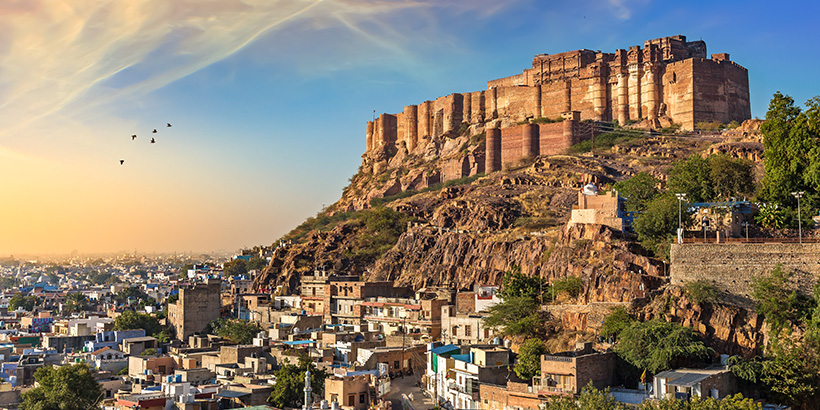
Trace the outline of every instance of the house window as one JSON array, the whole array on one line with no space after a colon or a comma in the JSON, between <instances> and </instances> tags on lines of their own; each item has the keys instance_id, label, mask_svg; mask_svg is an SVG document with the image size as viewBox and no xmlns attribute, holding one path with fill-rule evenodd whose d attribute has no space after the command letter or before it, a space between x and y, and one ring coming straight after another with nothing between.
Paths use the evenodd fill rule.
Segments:
<instances>
[{"instance_id":1,"label":"house window","mask_svg":"<svg viewBox=\"0 0 820 410\"><path fill-rule=\"evenodd\" d=\"M457 332L458 326L453 326L452 329L451 335L454 337L458 335Z\"/></svg>"},{"instance_id":2,"label":"house window","mask_svg":"<svg viewBox=\"0 0 820 410\"><path fill-rule=\"evenodd\" d=\"M359 400L360 404L365 404L366 402L366 395L364 393L360 393L359 396Z\"/></svg>"},{"instance_id":3,"label":"house window","mask_svg":"<svg viewBox=\"0 0 820 410\"><path fill-rule=\"evenodd\" d=\"M465 336L467 337L471 337L471 325L466 325L465 328Z\"/></svg>"},{"instance_id":4,"label":"house window","mask_svg":"<svg viewBox=\"0 0 820 410\"><path fill-rule=\"evenodd\" d=\"M349 394L348 397L348 406L355 406L355 394Z\"/></svg>"},{"instance_id":5,"label":"house window","mask_svg":"<svg viewBox=\"0 0 820 410\"><path fill-rule=\"evenodd\" d=\"M394 369L398 369L400 368L400 364L399 361L394 361Z\"/></svg>"}]
</instances>

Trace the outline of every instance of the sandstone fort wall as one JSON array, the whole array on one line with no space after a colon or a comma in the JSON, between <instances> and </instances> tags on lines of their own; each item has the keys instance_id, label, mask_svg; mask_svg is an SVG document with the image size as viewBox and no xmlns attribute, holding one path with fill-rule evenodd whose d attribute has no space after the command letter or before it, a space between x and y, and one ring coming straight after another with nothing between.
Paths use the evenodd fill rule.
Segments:
<instances>
[{"instance_id":1,"label":"sandstone fort wall","mask_svg":"<svg viewBox=\"0 0 820 410\"><path fill-rule=\"evenodd\" d=\"M752 291L751 285L754 279L770 273L780 263L784 272L792 272L791 280L796 289L805 294L810 294L820 275L820 244L768 243L757 244L737 243L725 244L673 244L670 253L671 261L670 280L672 284L678 285L699 280L714 280L721 288L737 295L748 297Z\"/></svg>"},{"instance_id":2,"label":"sandstone fort wall","mask_svg":"<svg viewBox=\"0 0 820 410\"><path fill-rule=\"evenodd\" d=\"M729 60L729 54L719 53L707 59L705 42L701 41L688 42L685 36L674 36L645 41L643 48L634 46L611 53L588 50L579 50L549 55L542 54L534 57L531 67L516 75L489 81L486 90L467 93L457 93L405 107L402 113L381 115L367 126L367 151L390 144L404 144L410 152L424 145L432 138L444 135L455 136L465 124L477 133L488 126L506 128L530 118L558 118L565 112L579 111L581 120L611 121L616 120L622 124L628 121L648 120L650 124L659 125L659 119L681 124L684 129L693 129L697 122L742 122L750 117L748 70ZM508 142L504 146L514 146L518 142Z\"/></svg>"}]
</instances>

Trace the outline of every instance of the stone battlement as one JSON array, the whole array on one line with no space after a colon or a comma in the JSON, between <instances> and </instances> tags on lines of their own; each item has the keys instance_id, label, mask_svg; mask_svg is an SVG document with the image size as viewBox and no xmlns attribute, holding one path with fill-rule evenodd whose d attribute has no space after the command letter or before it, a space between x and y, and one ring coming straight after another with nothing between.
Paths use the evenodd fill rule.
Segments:
<instances>
[{"instance_id":1,"label":"stone battlement","mask_svg":"<svg viewBox=\"0 0 820 410\"><path fill-rule=\"evenodd\" d=\"M454 137L466 132L477 134L492 129L501 129L502 148L506 144L504 135L520 133L508 129L528 119L543 118L557 119L566 113L578 112L577 120L614 121L624 124L630 121L645 121L649 126L656 127L676 123L691 131L698 122L741 122L751 117L747 69L731 61L728 53L717 53L708 58L704 41L687 41L684 35L646 40L643 47L635 46L609 53L584 49L553 54L539 54L533 58L531 67L516 75L489 81L486 90L453 94L406 107L398 114L383 114L367 124L366 153L383 148L403 146L409 152L425 148L430 141L443 137ZM568 146L579 139L581 134L566 134L556 146ZM522 148L529 153L537 153L527 148ZM498 169L495 165L487 171Z\"/></svg>"}]
</instances>

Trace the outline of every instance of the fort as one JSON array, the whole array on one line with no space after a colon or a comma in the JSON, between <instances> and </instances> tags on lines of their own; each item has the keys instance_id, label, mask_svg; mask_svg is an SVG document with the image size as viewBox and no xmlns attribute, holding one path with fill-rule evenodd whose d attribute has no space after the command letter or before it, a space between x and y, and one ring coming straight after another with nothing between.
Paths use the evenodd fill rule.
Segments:
<instances>
[{"instance_id":1,"label":"fort","mask_svg":"<svg viewBox=\"0 0 820 410\"><path fill-rule=\"evenodd\" d=\"M486 150L447 165L442 169L443 179L494 171L527 157L556 154L594 134L582 125L587 121L616 122L622 125L633 124L643 128L657 128L678 124L685 130L692 130L700 122L741 122L751 117L747 69L731 61L727 53L714 54L708 59L704 40L688 41L684 35L646 40L643 47L635 46L609 53L584 49L554 54L539 54L533 58L531 67L516 75L489 81L486 90L467 93L457 93L405 107L401 113L383 114L366 124L366 157L386 157L404 148L408 153L425 151L440 138L453 138L464 135L486 134Z\"/></svg>"}]
</instances>

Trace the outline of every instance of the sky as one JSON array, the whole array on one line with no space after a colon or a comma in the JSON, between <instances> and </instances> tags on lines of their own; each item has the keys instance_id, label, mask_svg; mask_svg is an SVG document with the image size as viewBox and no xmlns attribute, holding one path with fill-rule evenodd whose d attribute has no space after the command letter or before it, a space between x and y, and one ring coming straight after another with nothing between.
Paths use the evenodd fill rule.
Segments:
<instances>
[{"instance_id":1,"label":"sky","mask_svg":"<svg viewBox=\"0 0 820 410\"><path fill-rule=\"evenodd\" d=\"M707 42L707 53L726 52L749 71L752 116L764 118L769 99L779 89L801 104L820 92L820 47L816 39L816 20L820 7L816 2L607 0L107 0L0 0L0 255L86 252L207 252L270 244L304 220L339 199L344 186L360 165L365 143L365 125L375 112L399 113L403 107L453 93L484 90L488 80L521 73L536 54L588 49L610 52L656 38L680 34Z\"/></svg>"}]
</instances>

